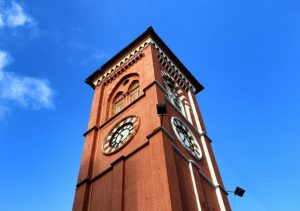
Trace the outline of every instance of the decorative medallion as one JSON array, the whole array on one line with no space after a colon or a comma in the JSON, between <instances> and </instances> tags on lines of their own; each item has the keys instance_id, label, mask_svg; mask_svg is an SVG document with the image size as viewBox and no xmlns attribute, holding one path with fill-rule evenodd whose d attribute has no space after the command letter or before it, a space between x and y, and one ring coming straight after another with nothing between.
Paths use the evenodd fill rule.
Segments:
<instances>
[{"instance_id":1,"label":"decorative medallion","mask_svg":"<svg viewBox=\"0 0 300 211\"><path fill-rule=\"evenodd\" d=\"M200 160L202 157L202 152L199 144L196 139L194 135L191 131L179 118L173 117L171 119L172 127L178 139L185 148L195 159Z\"/></svg>"},{"instance_id":2,"label":"decorative medallion","mask_svg":"<svg viewBox=\"0 0 300 211\"><path fill-rule=\"evenodd\" d=\"M140 122L138 117L133 115L129 115L131 116L128 116L123 119L113 127L103 142L102 147L102 152L107 155L114 153L118 151L127 144L136 133L138 129L139 125L139 121Z\"/></svg>"}]
</instances>

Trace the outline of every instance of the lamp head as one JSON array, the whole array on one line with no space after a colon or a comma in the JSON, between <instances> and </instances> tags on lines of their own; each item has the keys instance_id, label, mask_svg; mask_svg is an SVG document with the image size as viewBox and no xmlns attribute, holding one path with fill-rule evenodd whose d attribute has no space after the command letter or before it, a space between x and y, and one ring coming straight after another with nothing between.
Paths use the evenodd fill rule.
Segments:
<instances>
[{"instance_id":1,"label":"lamp head","mask_svg":"<svg viewBox=\"0 0 300 211\"><path fill-rule=\"evenodd\" d=\"M163 114L167 113L166 106L166 104L157 104L157 114Z\"/></svg>"},{"instance_id":2,"label":"lamp head","mask_svg":"<svg viewBox=\"0 0 300 211\"><path fill-rule=\"evenodd\" d=\"M234 194L240 196L238 197L242 197L244 195L245 191L245 190L241 188L238 186L237 186L234 192Z\"/></svg>"}]
</instances>

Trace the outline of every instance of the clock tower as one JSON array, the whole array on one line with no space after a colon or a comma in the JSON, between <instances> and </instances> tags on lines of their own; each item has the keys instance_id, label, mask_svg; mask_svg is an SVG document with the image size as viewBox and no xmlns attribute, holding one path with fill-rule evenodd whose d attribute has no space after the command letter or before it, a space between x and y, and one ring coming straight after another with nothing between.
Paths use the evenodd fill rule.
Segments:
<instances>
[{"instance_id":1,"label":"clock tower","mask_svg":"<svg viewBox=\"0 0 300 211\"><path fill-rule=\"evenodd\" d=\"M94 90L94 94L88 127L84 135L85 140L73 207L73 211L92 211L107 210L120 211L147 210L151 211L184 210L205 210L227 211L231 210L211 146L211 141L207 135L195 95L204 88L180 61L155 32L151 26L148 29L93 73L85 80Z\"/></svg>"}]
</instances>

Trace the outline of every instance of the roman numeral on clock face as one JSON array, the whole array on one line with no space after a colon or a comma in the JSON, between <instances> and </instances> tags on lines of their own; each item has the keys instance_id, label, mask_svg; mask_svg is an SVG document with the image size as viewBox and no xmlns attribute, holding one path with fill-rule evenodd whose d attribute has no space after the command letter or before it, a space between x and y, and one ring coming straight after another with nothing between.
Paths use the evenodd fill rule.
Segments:
<instances>
[{"instance_id":1,"label":"roman numeral on clock face","mask_svg":"<svg viewBox=\"0 0 300 211\"><path fill-rule=\"evenodd\" d=\"M202 158L202 154L200 146L197 140L192 132L180 119L176 117L172 117L171 120L173 130L176 135L176 136L181 143L184 147L195 159L199 160Z\"/></svg>"},{"instance_id":2,"label":"roman numeral on clock face","mask_svg":"<svg viewBox=\"0 0 300 211\"><path fill-rule=\"evenodd\" d=\"M135 135L139 125L139 118L135 116L131 115L123 119L114 126L110 131L102 145L102 152L107 155L116 152L127 144L134 135Z\"/></svg>"}]
</instances>

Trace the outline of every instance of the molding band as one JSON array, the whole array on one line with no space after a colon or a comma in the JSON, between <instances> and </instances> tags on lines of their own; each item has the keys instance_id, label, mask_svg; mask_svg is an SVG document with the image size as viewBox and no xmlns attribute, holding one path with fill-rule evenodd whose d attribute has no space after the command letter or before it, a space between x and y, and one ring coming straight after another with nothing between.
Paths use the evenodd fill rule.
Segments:
<instances>
[{"instance_id":1,"label":"molding band","mask_svg":"<svg viewBox=\"0 0 300 211\"><path fill-rule=\"evenodd\" d=\"M221 211L226 211L225 205L221 194L220 187L219 183L218 183L214 168L212 162L208 149L207 144L206 146L206 141L204 137L203 132L199 119L195 106L194 101L192 97L190 90L188 93L189 99L191 103L192 111L193 111L196 122L197 128L200 134L202 146L204 150L204 152L207 162L208 166L211 176L213 183L215 187L217 199L219 204L220 208Z\"/></svg>"},{"instance_id":2,"label":"molding band","mask_svg":"<svg viewBox=\"0 0 300 211\"><path fill-rule=\"evenodd\" d=\"M116 64L112 66L104 73L93 81L94 86L95 86L100 83L106 79L115 71L122 65L132 58L144 49L150 44L159 52L159 56L160 58L165 60L166 65L168 65L169 69L176 72L180 82L180 84L185 85L185 89L189 88L193 90L195 93L196 89L191 83L171 60L161 49L157 44L152 38L148 38L137 47L120 60Z\"/></svg>"}]
</instances>

